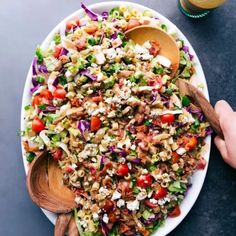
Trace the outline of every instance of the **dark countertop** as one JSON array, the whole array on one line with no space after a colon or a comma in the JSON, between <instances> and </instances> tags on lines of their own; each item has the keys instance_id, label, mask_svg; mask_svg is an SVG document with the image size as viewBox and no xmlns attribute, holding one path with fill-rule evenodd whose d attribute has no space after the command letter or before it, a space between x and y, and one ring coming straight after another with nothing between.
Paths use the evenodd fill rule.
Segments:
<instances>
[{"instance_id":1,"label":"dark countertop","mask_svg":"<svg viewBox=\"0 0 236 236\"><path fill-rule=\"evenodd\" d=\"M1 0L0 7L0 79L1 83L0 90L0 135L1 139L0 146L0 158L1 162L0 173L0 235L13 236L31 236L53 235L53 226L43 214L41 210L31 202L25 188L25 175L21 156L20 139L17 135L20 125L20 111L23 88L27 72L37 44L41 42L55 25L65 17L79 8L80 0L42 0L38 1L24 0L19 1L9 0ZM177 8L177 1L146 0L145 1L138 0L134 2L141 3L158 11L167 17L180 28L192 44L198 55L203 67L207 80L212 104L221 99L226 99L236 110L236 68L235 64L236 58L236 5L234 1L230 1L204 18L197 20L187 19ZM204 186L196 203L186 218L170 235L175 236L236 236L236 171L231 168L224 163L214 145L212 145L209 169ZM95 0L89 0L85 4L100 2Z\"/></svg>"}]
</instances>

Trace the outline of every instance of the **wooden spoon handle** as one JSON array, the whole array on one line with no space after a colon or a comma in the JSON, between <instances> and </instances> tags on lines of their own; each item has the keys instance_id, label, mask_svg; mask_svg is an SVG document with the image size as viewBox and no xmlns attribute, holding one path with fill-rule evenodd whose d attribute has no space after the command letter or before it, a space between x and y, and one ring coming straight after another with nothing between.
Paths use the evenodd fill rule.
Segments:
<instances>
[{"instance_id":1,"label":"wooden spoon handle","mask_svg":"<svg viewBox=\"0 0 236 236\"><path fill-rule=\"evenodd\" d=\"M68 227L68 225L70 221L72 216L71 213L67 213L69 214L60 214L57 218L54 230L54 236L64 236Z\"/></svg>"},{"instance_id":2,"label":"wooden spoon handle","mask_svg":"<svg viewBox=\"0 0 236 236\"><path fill-rule=\"evenodd\" d=\"M220 138L224 139L224 136L220 126L220 123L217 115L213 107L212 106L205 97L201 91L191 84L181 79L178 79L176 85L179 87L180 91L181 94L190 96L197 104L200 107L207 119L213 129L217 134Z\"/></svg>"}]
</instances>

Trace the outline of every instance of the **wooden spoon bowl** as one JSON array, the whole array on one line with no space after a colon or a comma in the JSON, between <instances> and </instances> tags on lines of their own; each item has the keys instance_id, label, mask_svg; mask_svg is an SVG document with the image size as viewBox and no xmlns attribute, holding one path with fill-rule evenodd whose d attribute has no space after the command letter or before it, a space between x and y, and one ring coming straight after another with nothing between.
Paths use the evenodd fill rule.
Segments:
<instances>
[{"instance_id":1,"label":"wooden spoon bowl","mask_svg":"<svg viewBox=\"0 0 236 236\"><path fill-rule=\"evenodd\" d=\"M139 44L142 45L143 43L147 41L154 40L158 42L160 46L160 48L159 55L163 56L167 58L171 61L172 72L171 75L174 76L178 70L180 58L179 48L178 47L175 40L168 34L163 30L159 28L150 26L148 25L143 25L131 29L125 32L125 36L129 39L133 40L134 42Z\"/></svg>"},{"instance_id":2,"label":"wooden spoon bowl","mask_svg":"<svg viewBox=\"0 0 236 236\"><path fill-rule=\"evenodd\" d=\"M27 188L30 196L33 202L40 207L55 213L68 213L78 206L75 202L75 195L69 188L64 185L62 172L59 167L57 162L52 159L52 158L48 156L48 152L44 151L36 157L30 165L27 177Z\"/></svg>"}]
</instances>

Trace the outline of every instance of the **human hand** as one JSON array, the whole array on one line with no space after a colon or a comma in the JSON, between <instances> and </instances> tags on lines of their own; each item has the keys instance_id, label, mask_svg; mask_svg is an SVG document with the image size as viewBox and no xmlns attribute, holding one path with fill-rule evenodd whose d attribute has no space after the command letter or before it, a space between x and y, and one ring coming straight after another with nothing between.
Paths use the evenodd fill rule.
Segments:
<instances>
[{"instance_id":1,"label":"human hand","mask_svg":"<svg viewBox=\"0 0 236 236\"><path fill-rule=\"evenodd\" d=\"M224 140L222 140L219 136L215 137L215 141L214 139L215 144L219 150L225 162L229 164L231 167L236 168L236 112L234 112L230 106L226 101L222 100L217 102L215 106L215 110L219 118L220 125L223 133L224 135Z\"/></svg>"}]
</instances>

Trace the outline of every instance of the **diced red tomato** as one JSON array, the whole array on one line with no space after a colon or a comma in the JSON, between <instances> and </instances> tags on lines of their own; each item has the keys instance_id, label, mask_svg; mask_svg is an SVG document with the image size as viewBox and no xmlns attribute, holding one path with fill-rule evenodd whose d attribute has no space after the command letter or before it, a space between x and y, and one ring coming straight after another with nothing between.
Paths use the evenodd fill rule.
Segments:
<instances>
[{"instance_id":1,"label":"diced red tomato","mask_svg":"<svg viewBox=\"0 0 236 236\"><path fill-rule=\"evenodd\" d=\"M190 151L194 149L196 148L194 147L196 147L198 143L197 138L193 136L194 137L189 138L188 141L185 145L185 149Z\"/></svg>"},{"instance_id":2,"label":"diced red tomato","mask_svg":"<svg viewBox=\"0 0 236 236\"><path fill-rule=\"evenodd\" d=\"M66 92L64 88L62 87L57 87L55 91L53 92L53 96L54 98L63 99L66 97Z\"/></svg>"},{"instance_id":3,"label":"diced red tomato","mask_svg":"<svg viewBox=\"0 0 236 236\"><path fill-rule=\"evenodd\" d=\"M175 116L172 114L163 114L165 115L161 115L160 119L161 117L161 122L164 123L168 123L168 124L172 123L175 119Z\"/></svg>"},{"instance_id":4,"label":"diced red tomato","mask_svg":"<svg viewBox=\"0 0 236 236\"><path fill-rule=\"evenodd\" d=\"M107 200L106 198L105 203L103 207L103 209L107 212L112 211L114 207L114 204L112 200L108 199Z\"/></svg>"},{"instance_id":5,"label":"diced red tomato","mask_svg":"<svg viewBox=\"0 0 236 236\"><path fill-rule=\"evenodd\" d=\"M177 163L179 161L180 157L176 152L172 152L172 163Z\"/></svg>"},{"instance_id":6,"label":"diced red tomato","mask_svg":"<svg viewBox=\"0 0 236 236\"><path fill-rule=\"evenodd\" d=\"M96 116L92 116L91 118L91 122L90 127L91 131L95 131L99 129L101 126L101 122L100 118Z\"/></svg>"},{"instance_id":7,"label":"diced red tomato","mask_svg":"<svg viewBox=\"0 0 236 236\"><path fill-rule=\"evenodd\" d=\"M115 214L113 213L115 212L109 212L108 214L109 222L113 223L117 221L117 218Z\"/></svg>"},{"instance_id":8,"label":"diced red tomato","mask_svg":"<svg viewBox=\"0 0 236 236\"><path fill-rule=\"evenodd\" d=\"M56 148L52 150L51 149L51 154L54 160L57 161L61 159L63 152L61 148ZM71 173L70 171L69 173Z\"/></svg>"},{"instance_id":9,"label":"diced red tomato","mask_svg":"<svg viewBox=\"0 0 236 236\"><path fill-rule=\"evenodd\" d=\"M54 57L58 59L59 58L61 54L62 48L61 46L57 46L55 49L54 54L53 53Z\"/></svg>"},{"instance_id":10,"label":"diced red tomato","mask_svg":"<svg viewBox=\"0 0 236 236\"><path fill-rule=\"evenodd\" d=\"M168 214L170 218L171 217L176 217L180 215L181 214L181 210L180 210L179 206L177 206Z\"/></svg>"},{"instance_id":11,"label":"diced red tomato","mask_svg":"<svg viewBox=\"0 0 236 236\"><path fill-rule=\"evenodd\" d=\"M37 133L39 133L46 128L45 127L45 126L42 120L37 117L35 117L32 123L32 130Z\"/></svg>"},{"instance_id":12,"label":"diced red tomato","mask_svg":"<svg viewBox=\"0 0 236 236\"><path fill-rule=\"evenodd\" d=\"M103 100L102 96L94 96L93 98L92 96L92 101L96 103L98 103Z\"/></svg>"},{"instance_id":13,"label":"diced red tomato","mask_svg":"<svg viewBox=\"0 0 236 236\"><path fill-rule=\"evenodd\" d=\"M32 101L32 106L36 107L34 106L38 105L37 106L41 104L41 97L39 95L35 95Z\"/></svg>"},{"instance_id":14,"label":"diced red tomato","mask_svg":"<svg viewBox=\"0 0 236 236\"><path fill-rule=\"evenodd\" d=\"M68 173L73 173L74 171L74 170L71 166L67 166L65 169L65 172ZM55 161L55 158L54 159ZM60 158L59 157L59 159L60 159Z\"/></svg>"},{"instance_id":15,"label":"diced red tomato","mask_svg":"<svg viewBox=\"0 0 236 236\"><path fill-rule=\"evenodd\" d=\"M128 30L141 25L141 23L136 19L130 19L127 26L127 30Z\"/></svg>"},{"instance_id":16,"label":"diced red tomato","mask_svg":"<svg viewBox=\"0 0 236 236\"><path fill-rule=\"evenodd\" d=\"M153 40L149 43L151 44L151 48L149 50L150 54L154 56L155 58L157 56L160 49L159 43L157 41Z\"/></svg>"},{"instance_id":17,"label":"diced red tomato","mask_svg":"<svg viewBox=\"0 0 236 236\"><path fill-rule=\"evenodd\" d=\"M128 165L126 164L119 164L117 171L117 175L120 176L126 176L128 174L129 170Z\"/></svg>"},{"instance_id":18,"label":"diced red tomato","mask_svg":"<svg viewBox=\"0 0 236 236\"><path fill-rule=\"evenodd\" d=\"M75 28L75 27L80 25L80 20L77 18L75 18L75 19L67 21L66 24L66 30L70 31L71 29Z\"/></svg>"},{"instance_id":19,"label":"diced red tomato","mask_svg":"<svg viewBox=\"0 0 236 236\"><path fill-rule=\"evenodd\" d=\"M205 167L207 163L205 159L203 158L205 157L201 157L197 164L197 168L198 170L202 170L206 168Z\"/></svg>"},{"instance_id":20,"label":"diced red tomato","mask_svg":"<svg viewBox=\"0 0 236 236\"><path fill-rule=\"evenodd\" d=\"M159 199L164 198L167 194L168 192L166 188L160 187L153 196L154 199Z\"/></svg>"},{"instance_id":21,"label":"diced red tomato","mask_svg":"<svg viewBox=\"0 0 236 236\"><path fill-rule=\"evenodd\" d=\"M139 187L146 188L151 186L153 182L153 177L149 174L145 174L140 176L137 178L137 184Z\"/></svg>"},{"instance_id":22,"label":"diced red tomato","mask_svg":"<svg viewBox=\"0 0 236 236\"><path fill-rule=\"evenodd\" d=\"M40 96L45 98L48 99L52 99L53 97L52 93L47 89L46 89L42 91L41 90Z\"/></svg>"},{"instance_id":23,"label":"diced red tomato","mask_svg":"<svg viewBox=\"0 0 236 236\"><path fill-rule=\"evenodd\" d=\"M145 201L144 199L144 202L147 206L151 208L155 208L159 206L157 205L159 204L151 202L150 199L146 199Z\"/></svg>"},{"instance_id":24,"label":"diced red tomato","mask_svg":"<svg viewBox=\"0 0 236 236\"><path fill-rule=\"evenodd\" d=\"M88 25L90 26L86 26L84 29L86 33L90 34L94 34L98 29L99 28L95 25Z\"/></svg>"}]
</instances>

